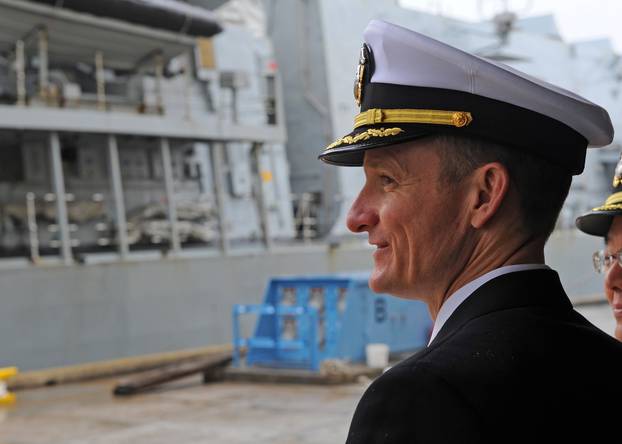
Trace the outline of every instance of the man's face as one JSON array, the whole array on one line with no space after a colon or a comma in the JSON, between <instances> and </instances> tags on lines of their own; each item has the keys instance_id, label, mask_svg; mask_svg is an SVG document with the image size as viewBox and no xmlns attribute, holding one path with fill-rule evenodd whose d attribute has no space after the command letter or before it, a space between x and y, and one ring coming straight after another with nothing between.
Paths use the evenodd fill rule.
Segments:
<instances>
[{"instance_id":1,"label":"man's face","mask_svg":"<svg viewBox=\"0 0 622 444\"><path fill-rule=\"evenodd\" d=\"M622 267L615 261L610 268L606 270L605 279L605 290L608 301L612 309L616 323L615 336L618 340L622 340ZM622 250L622 216L615 217L608 233L606 248L606 254L613 254Z\"/></svg>"},{"instance_id":2,"label":"man's face","mask_svg":"<svg viewBox=\"0 0 622 444\"><path fill-rule=\"evenodd\" d=\"M465 217L460 217L464 201L461 187L448 187L439 183L440 159L432 143L424 139L415 142L367 151L364 159L365 185L349 211L347 225L352 232L368 232L369 243L377 247L373 254L374 268L369 283L374 292L384 292L407 298L423 299L441 286L464 266L466 259L461 249L469 223Z\"/></svg>"}]
</instances>

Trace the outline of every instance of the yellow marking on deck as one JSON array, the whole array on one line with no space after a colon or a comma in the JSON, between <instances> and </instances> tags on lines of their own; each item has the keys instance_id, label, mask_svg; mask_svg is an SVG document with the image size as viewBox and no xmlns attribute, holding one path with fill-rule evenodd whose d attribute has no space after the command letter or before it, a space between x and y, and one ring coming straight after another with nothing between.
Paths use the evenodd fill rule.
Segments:
<instances>
[{"instance_id":1,"label":"yellow marking on deck","mask_svg":"<svg viewBox=\"0 0 622 444\"><path fill-rule=\"evenodd\" d=\"M18 369L15 367L6 367L4 368L0 368L0 405L9 405L14 403L16 399L15 395L7 390L6 380L18 374Z\"/></svg>"}]
</instances>

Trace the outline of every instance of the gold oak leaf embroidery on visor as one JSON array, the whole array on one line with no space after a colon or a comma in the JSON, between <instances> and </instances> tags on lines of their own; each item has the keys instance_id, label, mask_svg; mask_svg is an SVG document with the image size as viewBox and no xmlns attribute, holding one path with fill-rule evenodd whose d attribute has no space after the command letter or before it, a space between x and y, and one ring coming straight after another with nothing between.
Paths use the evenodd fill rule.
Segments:
<instances>
[{"instance_id":1,"label":"gold oak leaf embroidery on visor","mask_svg":"<svg viewBox=\"0 0 622 444\"><path fill-rule=\"evenodd\" d=\"M608 197L606 200L604 205L622 204L622 192L616 192Z\"/></svg>"},{"instance_id":2,"label":"gold oak leaf embroidery on visor","mask_svg":"<svg viewBox=\"0 0 622 444\"><path fill-rule=\"evenodd\" d=\"M378 137L395 136L405 131L400 128L395 127L393 128L384 128L376 129L372 128L362 132L354 136L346 136L337 140L324 149L325 151L339 146L345 144L353 144L361 141L368 140L374 137Z\"/></svg>"},{"instance_id":3,"label":"gold oak leaf embroidery on visor","mask_svg":"<svg viewBox=\"0 0 622 444\"><path fill-rule=\"evenodd\" d=\"M592 211L605 211L622 210L622 192L616 192L607 198L604 205L592 209Z\"/></svg>"},{"instance_id":4,"label":"gold oak leaf embroidery on visor","mask_svg":"<svg viewBox=\"0 0 622 444\"><path fill-rule=\"evenodd\" d=\"M618 210L622 210L622 204L614 204L612 205L606 205L599 207L593 208L592 211L607 211Z\"/></svg>"}]
</instances>

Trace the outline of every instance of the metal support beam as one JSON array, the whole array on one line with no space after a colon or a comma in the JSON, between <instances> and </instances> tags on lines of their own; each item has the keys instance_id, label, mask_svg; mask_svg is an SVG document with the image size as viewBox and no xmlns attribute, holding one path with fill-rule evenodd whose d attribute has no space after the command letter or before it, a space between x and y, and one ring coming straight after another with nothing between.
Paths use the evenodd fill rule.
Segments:
<instances>
[{"instance_id":1,"label":"metal support beam","mask_svg":"<svg viewBox=\"0 0 622 444\"><path fill-rule=\"evenodd\" d=\"M38 44L39 64L38 68L39 76L39 95L42 100L46 101L48 96L48 56L48 38L47 29L41 26L38 30Z\"/></svg>"},{"instance_id":2,"label":"metal support beam","mask_svg":"<svg viewBox=\"0 0 622 444\"><path fill-rule=\"evenodd\" d=\"M191 51L187 51L184 69L184 96L185 114L184 116L186 120L191 120L191 98L192 78L193 60L193 56Z\"/></svg>"},{"instance_id":3,"label":"metal support beam","mask_svg":"<svg viewBox=\"0 0 622 444\"><path fill-rule=\"evenodd\" d=\"M108 152L109 168L111 183L112 193L114 201L116 227L118 235L118 249L121 260L126 260L129 253L129 248L127 232L126 214L124 201L121 174L118 150L117 140L115 135L111 134L108 137Z\"/></svg>"},{"instance_id":4,"label":"metal support beam","mask_svg":"<svg viewBox=\"0 0 622 444\"><path fill-rule=\"evenodd\" d=\"M227 231L227 222L225 206L224 184L223 171L224 143L216 142L210 146L212 172L218 217L219 230L221 250L224 256L229 255L229 239Z\"/></svg>"},{"instance_id":5,"label":"metal support beam","mask_svg":"<svg viewBox=\"0 0 622 444\"><path fill-rule=\"evenodd\" d=\"M168 214L171 231L171 249L175 252L179 252L181 249L177 221L176 204L174 194L174 187L170 149L169 140L166 138L161 138L160 141L161 154L163 166L164 178L168 209Z\"/></svg>"},{"instance_id":6,"label":"metal support beam","mask_svg":"<svg viewBox=\"0 0 622 444\"><path fill-rule=\"evenodd\" d=\"M263 144L259 143L254 143L252 147L251 153L254 166L254 172L256 187L256 198L259 214L264 244L269 251L272 247L272 242L269 224L269 217L266 203L264 185L264 172L261 168L261 156L263 149Z\"/></svg>"},{"instance_id":7,"label":"metal support beam","mask_svg":"<svg viewBox=\"0 0 622 444\"><path fill-rule=\"evenodd\" d=\"M102 111L106 109L106 98L105 85L104 64L104 60L102 51L95 51L95 73L96 79L97 101L97 109Z\"/></svg>"},{"instance_id":8,"label":"metal support beam","mask_svg":"<svg viewBox=\"0 0 622 444\"><path fill-rule=\"evenodd\" d=\"M16 81L17 103L18 106L26 106L26 95L25 62L25 45L23 40L17 40L15 47L15 59Z\"/></svg>"},{"instance_id":9,"label":"metal support beam","mask_svg":"<svg viewBox=\"0 0 622 444\"><path fill-rule=\"evenodd\" d=\"M56 199L57 221L59 229L61 245L61 256L65 265L70 265L73 261L67 209L63 169L62 170L61 148L58 132L51 132L49 135L49 146L52 169L53 182Z\"/></svg>"},{"instance_id":10,"label":"metal support beam","mask_svg":"<svg viewBox=\"0 0 622 444\"><path fill-rule=\"evenodd\" d=\"M232 123L237 124L239 123L239 114L238 99L237 88L236 87L232 87L230 88L231 94L231 113L232 111L231 119Z\"/></svg>"},{"instance_id":11,"label":"metal support beam","mask_svg":"<svg viewBox=\"0 0 622 444\"><path fill-rule=\"evenodd\" d=\"M155 66L155 80L156 106L158 114L163 114L164 112L162 93L162 82L164 71L164 59L162 53L157 53L154 60Z\"/></svg>"},{"instance_id":12,"label":"metal support beam","mask_svg":"<svg viewBox=\"0 0 622 444\"><path fill-rule=\"evenodd\" d=\"M234 125L215 119L204 119L200 123L185 120L172 115L167 117L129 113L108 113L104 119L101 112L96 110L64 108L60 109L37 107L20 107L0 104L0 129L40 131L84 132L91 134L102 134L106 135L110 133L151 137L165 137L195 141L259 141L267 143L285 143L285 134L282 127L263 125Z\"/></svg>"},{"instance_id":13,"label":"metal support beam","mask_svg":"<svg viewBox=\"0 0 622 444\"><path fill-rule=\"evenodd\" d=\"M33 192L28 192L26 195L26 205L28 226L29 236L29 241L31 256L31 261L35 264L40 263L39 245L38 232L38 228L36 220L35 195Z\"/></svg>"}]
</instances>

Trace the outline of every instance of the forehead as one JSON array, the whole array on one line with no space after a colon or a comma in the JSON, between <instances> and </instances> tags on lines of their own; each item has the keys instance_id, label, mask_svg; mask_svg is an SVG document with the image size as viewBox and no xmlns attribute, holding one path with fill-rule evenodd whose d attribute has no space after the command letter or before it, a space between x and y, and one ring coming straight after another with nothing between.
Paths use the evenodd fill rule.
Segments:
<instances>
[{"instance_id":1,"label":"forehead","mask_svg":"<svg viewBox=\"0 0 622 444\"><path fill-rule=\"evenodd\" d=\"M607 246L613 248L618 248L618 249L622 248L622 216L614 216L611 226L607 234Z\"/></svg>"},{"instance_id":2,"label":"forehead","mask_svg":"<svg viewBox=\"0 0 622 444\"><path fill-rule=\"evenodd\" d=\"M381 148L372 149L365 151L364 164L364 168L379 168L394 167L409 172L415 168L424 166L427 168L431 167L430 163L438 160L438 155L436 149L436 145L430 139L419 139L419 140L402 143Z\"/></svg>"}]
</instances>

